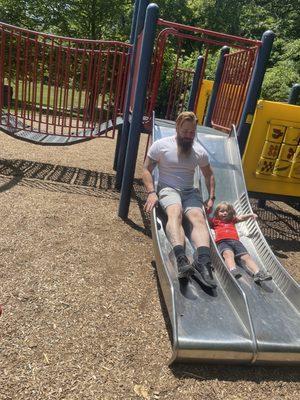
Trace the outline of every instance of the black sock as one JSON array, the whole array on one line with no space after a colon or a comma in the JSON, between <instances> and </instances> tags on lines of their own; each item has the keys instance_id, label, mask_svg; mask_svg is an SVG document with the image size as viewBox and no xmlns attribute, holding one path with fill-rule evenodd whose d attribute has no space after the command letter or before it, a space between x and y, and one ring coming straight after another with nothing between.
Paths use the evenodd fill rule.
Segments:
<instances>
[{"instance_id":1,"label":"black sock","mask_svg":"<svg viewBox=\"0 0 300 400\"><path fill-rule=\"evenodd\" d=\"M211 262L210 253L210 248L205 246L202 246L198 247L196 251L197 251L197 261L201 264L206 264L210 262Z\"/></svg>"},{"instance_id":2,"label":"black sock","mask_svg":"<svg viewBox=\"0 0 300 400\"><path fill-rule=\"evenodd\" d=\"M185 251L183 246L181 245L177 245L173 247L173 250L176 258L178 258L178 256L185 255Z\"/></svg>"}]
</instances>

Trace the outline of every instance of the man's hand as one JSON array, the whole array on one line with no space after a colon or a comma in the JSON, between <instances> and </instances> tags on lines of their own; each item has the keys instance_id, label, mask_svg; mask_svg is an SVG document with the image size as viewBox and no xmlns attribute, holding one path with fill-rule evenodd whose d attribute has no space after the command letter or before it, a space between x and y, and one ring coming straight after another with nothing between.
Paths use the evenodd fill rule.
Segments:
<instances>
[{"instance_id":1,"label":"man's hand","mask_svg":"<svg viewBox=\"0 0 300 400\"><path fill-rule=\"evenodd\" d=\"M204 202L204 206L207 214L210 214L211 213L214 202L214 200L210 198Z\"/></svg>"},{"instance_id":2,"label":"man's hand","mask_svg":"<svg viewBox=\"0 0 300 400\"><path fill-rule=\"evenodd\" d=\"M158 201L158 197L156 193L150 193L147 198L146 202L144 206L144 210L147 212L151 212L152 210L156 205Z\"/></svg>"}]
</instances>

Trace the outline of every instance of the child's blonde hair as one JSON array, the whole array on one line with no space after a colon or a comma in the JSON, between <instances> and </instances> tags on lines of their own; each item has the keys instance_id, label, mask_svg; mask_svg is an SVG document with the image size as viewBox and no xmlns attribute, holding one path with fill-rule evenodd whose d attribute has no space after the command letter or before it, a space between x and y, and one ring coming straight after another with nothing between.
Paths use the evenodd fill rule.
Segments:
<instances>
[{"instance_id":1,"label":"child's blonde hair","mask_svg":"<svg viewBox=\"0 0 300 400\"><path fill-rule=\"evenodd\" d=\"M218 204L214 212L214 217L217 218L218 218L218 214L220 209L224 207L227 209L228 214L226 218L226 221L230 221L234 219L236 216L236 212L232 204L225 201L223 201Z\"/></svg>"}]
</instances>

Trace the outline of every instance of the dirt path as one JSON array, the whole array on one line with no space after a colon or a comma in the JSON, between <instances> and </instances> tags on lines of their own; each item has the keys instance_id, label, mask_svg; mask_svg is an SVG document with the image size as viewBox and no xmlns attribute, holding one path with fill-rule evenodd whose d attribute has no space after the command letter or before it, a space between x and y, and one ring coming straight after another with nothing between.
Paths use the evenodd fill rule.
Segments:
<instances>
[{"instance_id":1,"label":"dirt path","mask_svg":"<svg viewBox=\"0 0 300 400\"><path fill-rule=\"evenodd\" d=\"M67 400L154 399L224 399L228 400L261 399L276 400L300 398L299 369L289 367L257 368L236 366L180 365L169 368L166 363L171 354L165 307L160 300L155 270L152 266L152 244L149 232L149 220L141 211L143 191L138 180L135 186L135 198L132 204L128 223L124 223L117 216L119 194L113 189L114 179L112 164L115 142L107 139L101 139L75 146L60 148L39 147L15 140L1 133L0 180L0 211L2 219L0 242L0 303L4 304L0 324L1 337L0 348L0 399L33 400L63 399ZM258 210L261 226L276 254L294 277L300 282L299 241L299 213L282 203L268 202L268 211ZM137 178L140 177L141 151Z\"/></svg>"}]
</instances>

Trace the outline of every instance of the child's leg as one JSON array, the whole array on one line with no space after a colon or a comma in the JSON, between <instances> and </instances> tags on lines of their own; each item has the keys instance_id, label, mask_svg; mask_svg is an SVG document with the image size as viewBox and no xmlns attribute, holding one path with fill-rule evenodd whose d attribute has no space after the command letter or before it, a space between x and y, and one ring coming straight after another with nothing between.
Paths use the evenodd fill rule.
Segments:
<instances>
[{"instance_id":1,"label":"child's leg","mask_svg":"<svg viewBox=\"0 0 300 400\"><path fill-rule=\"evenodd\" d=\"M256 263L255 262L251 257L249 254L244 254L239 257L246 263L246 265L248 268L253 274L254 280L256 283L260 283L264 281L267 281L272 279L272 277L271 275L260 270Z\"/></svg>"},{"instance_id":2,"label":"child's leg","mask_svg":"<svg viewBox=\"0 0 300 400\"><path fill-rule=\"evenodd\" d=\"M222 254L223 257L226 265L230 271L234 270L236 267L234 255L233 251L232 251L228 249L226 250L224 250Z\"/></svg>"},{"instance_id":3,"label":"child's leg","mask_svg":"<svg viewBox=\"0 0 300 400\"><path fill-rule=\"evenodd\" d=\"M226 265L230 272L234 275L236 279L238 279L243 275L241 275L236 267L235 258L235 252L231 245L232 244L230 240L225 240L218 243L217 244L218 249L224 259Z\"/></svg>"},{"instance_id":4,"label":"child's leg","mask_svg":"<svg viewBox=\"0 0 300 400\"><path fill-rule=\"evenodd\" d=\"M222 255L224 259L225 263L229 270L234 276L237 280L238 279L242 276L236 267L234 252L231 250L228 249L223 251Z\"/></svg>"},{"instance_id":5,"label":"child's leg","mask_svg":"<svg viewBox=\"0 0 300 400\"><path fill-rule=\"evenodd\" d=\"M251 258L249 254L245 254L240 256L240 257L246 264L246 265L249 269L254 275L258 273L259 271L259 269L257 265L253 259Z\"/></svg>"}]
</instances>

